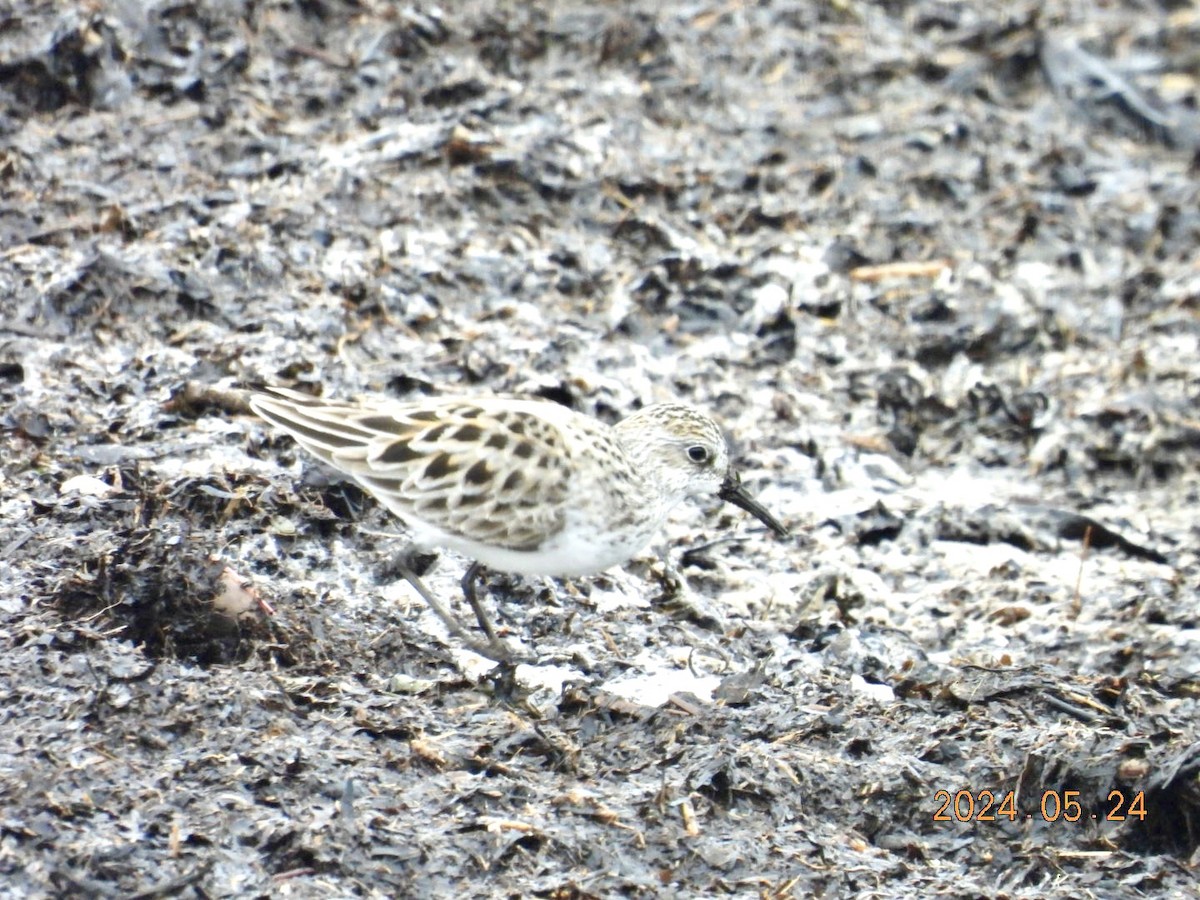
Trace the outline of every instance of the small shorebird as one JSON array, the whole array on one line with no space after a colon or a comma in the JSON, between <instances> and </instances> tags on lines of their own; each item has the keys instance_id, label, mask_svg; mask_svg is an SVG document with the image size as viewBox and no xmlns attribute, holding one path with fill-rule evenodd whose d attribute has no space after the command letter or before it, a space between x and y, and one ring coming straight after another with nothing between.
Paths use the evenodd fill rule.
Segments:
<instances>
[{"instance_id":1,"label":"small shorebird","mask_svg":"<svg viewBox=\"0 0 1200 900\"><path fill-rule=\"evenodd\" d=\"M249 399L252 409L323 461L350 476L409 526L416 546L451 549L473 560L461 584L490 646L481 648L411 570L401 565L402 572L454 633L488 658L510 658L477 597L475 583L481 566L517 574L564 576L592 574L623 563L643 549L661 529L670 511L687 496L714 495L747 511L782 538L790 532L748 494L731 466L727 444L718 426L703 413L678 403L650 405L611 426L550 401L493 396L432 398L415 402L383 401L354 404L330 403L288 389L272 388Z\"/></svg>"}]
</instances>

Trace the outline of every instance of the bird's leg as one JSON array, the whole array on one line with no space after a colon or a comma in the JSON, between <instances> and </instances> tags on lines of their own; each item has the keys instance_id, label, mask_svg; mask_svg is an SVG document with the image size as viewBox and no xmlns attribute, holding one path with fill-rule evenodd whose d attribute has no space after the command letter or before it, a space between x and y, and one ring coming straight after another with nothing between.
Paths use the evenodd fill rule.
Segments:
<instances>
[{"instance_id":1,"label":"bird's leg","mask_svg":"<svg viewBox=\"0 0 1200 900\"><path fill-rule=\"evenodd\" d=\"M397 569L441 620L452 634L459 638L467 648L483 657L499 663L510 663L513 659L512 654L496 637L488 622L484 629L490 639L486 644L473 638L449 609L432 594L413 570L403 562L397 560L394 564ZM476 600L469 596L478 618L482 616L482 611ZM478 566L476 562L468 571L468 576L472 576ZM480 619L481 626L486 620L486 616ZM469 580L464 579L464 588Z\"/></svg>"},{"instance_id":2,"label":"bird's leg","mask_svg":"<svg viewBox=\"0 0 1200 900\"><path fill-rule=\"evenodd\" d=\"M472 608L479 624L493 645L501 646L492 624L477 595L476 582L482 567L479 562L472 562L465 574L461 583L464 594Z\"/></svg>"}]
</instances>

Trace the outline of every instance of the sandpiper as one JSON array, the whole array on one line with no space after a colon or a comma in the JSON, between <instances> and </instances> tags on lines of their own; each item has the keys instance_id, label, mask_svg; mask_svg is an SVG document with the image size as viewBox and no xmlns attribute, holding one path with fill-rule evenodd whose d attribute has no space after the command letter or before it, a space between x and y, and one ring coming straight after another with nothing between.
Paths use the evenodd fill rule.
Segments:
<instances>
[{"instance_id":1,"label":"sandpiper","mask_svg":"<svg viewBox=\"0 0 1200 900\"><path fill-rule=\"evenodd\" d=\"M714 495L749 512L781 538L790 532L747 492L730 464L727 442L713 419L688 406L667 403L647 406L612 426L548 400L495 396L434 398L415 402L383 401L351 404L331 403L287 389L273 388L249 399L256 414L282 429L315 456L348 475L407 524L417 547L451 549L472 560L461 584L490 645L479 646L406 566L400 569L452 631L489 659L509 658L477 596L474 583L482 565L503 572L533 575L572 576L596 573L627 561L652 541L675 505L688 496Z\"/></svg>"}]
</instances>

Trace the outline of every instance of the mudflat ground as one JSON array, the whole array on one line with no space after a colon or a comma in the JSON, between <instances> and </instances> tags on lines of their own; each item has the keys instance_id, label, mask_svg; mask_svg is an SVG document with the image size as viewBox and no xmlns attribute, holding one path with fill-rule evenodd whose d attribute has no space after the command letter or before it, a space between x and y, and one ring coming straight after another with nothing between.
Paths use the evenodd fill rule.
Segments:
<instances>
[{"instance_id":1,"label":"mudflat ground","mask_svg":"<svg viewBox=\"0 0 1200 900\"><path fill-rule=\"evenodd\" d=\"M1200 12L1187 3L717 3L335 2L64 3L15 0L0 25L0 897L1195 897L1200 851L1200 628L1197 506L1200 501L1200 136L1197 120ZM655 552L601 576L565 582L490 576L486 593L506 635L540 663L493 671L449 639L394 570L404 526L247 413L243 389L265 382L336 396L511 392L540 395L611 422L653 400L679 399L709 409L732 434L747 485L794 533L781 541L731 507L681 508ZM466 561L443 554L426 578L451 600Z\"/></svg>"}]
</instances>

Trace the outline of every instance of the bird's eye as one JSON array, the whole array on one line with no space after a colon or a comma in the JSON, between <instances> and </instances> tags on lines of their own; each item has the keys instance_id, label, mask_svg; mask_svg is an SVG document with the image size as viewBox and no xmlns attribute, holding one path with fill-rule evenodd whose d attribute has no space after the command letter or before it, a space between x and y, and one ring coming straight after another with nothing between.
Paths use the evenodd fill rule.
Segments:
<instances>
[{"instance_id":1,"label":"bird's eye","mask_svg":"<svg viewBox=\"0 0 1200 900\"><path fill-rule=\"evenodd\" d=\"M700 464L708 462L710 458L710 453L707 447L700 445L695 445L688 448L686 452L690 460L695 463Z\"/></svg>"}]
</instances>

